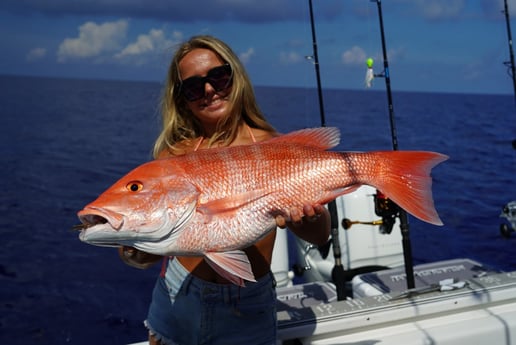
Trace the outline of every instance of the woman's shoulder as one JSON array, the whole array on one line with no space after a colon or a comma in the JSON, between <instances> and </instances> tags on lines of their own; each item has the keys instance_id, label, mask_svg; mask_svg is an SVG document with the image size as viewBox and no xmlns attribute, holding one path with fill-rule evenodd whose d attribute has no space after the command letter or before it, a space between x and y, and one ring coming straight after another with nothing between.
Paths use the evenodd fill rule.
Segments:
<instances>
[{"instance_id":1,"label":"woman's shoulder","mask_svg":"<svg viewBox=\"0 0 516 345\"><path fill-rule=\"evenodd\" d=\"M279 135L279 133L275 132L268 131L263 129L253 128L251 130L253 134L255 141L256 142L260 142L265 141L269 139L273 138Z\"/></svg>"},{"instance_id":2,"label":"woman's shoulder","mask_svg":"<svg viewBox=\"0 0 516 345\"><path fill-rule=\"evenodd\" d=\"M171 147L167 147L161 151L158 157L159 159L174 156L180 156L186 154L190 152L195 151L196 141L197 140L191 139L186 139L175 144Z\"/></svg>"}]
</instances>

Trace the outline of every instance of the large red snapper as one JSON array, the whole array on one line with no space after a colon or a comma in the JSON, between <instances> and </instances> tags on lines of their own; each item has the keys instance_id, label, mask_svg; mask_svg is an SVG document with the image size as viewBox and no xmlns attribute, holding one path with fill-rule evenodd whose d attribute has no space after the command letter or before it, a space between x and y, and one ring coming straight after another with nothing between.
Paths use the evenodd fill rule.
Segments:
<instances>
[{"instance_id":1,"label":"large red snapper","mask_svg":"<svg viewBox=\"0 0 516 345\"><path fill-rule=\"evenodd\" d=\"M294 207L302 208L305 203L324 204L365 184L375 187L412 215L431 224L442 225L432 201L430 170L437 164L447 159L445 155L432 152L412 151L385 151L361 153L325 151L339 143L340 131L335 128L317 128L301 130L252 145L202 150L185 155L151 161L132 170L77 214L83 224L80 239L94 245L127 245L152 254L203 256L218 273L236 284L243 285L244 280L255 281L246 253L241 250L255 243L276 227L275 218L279 214L288 216L288 210Z\"/></svg>"}]
</instances>

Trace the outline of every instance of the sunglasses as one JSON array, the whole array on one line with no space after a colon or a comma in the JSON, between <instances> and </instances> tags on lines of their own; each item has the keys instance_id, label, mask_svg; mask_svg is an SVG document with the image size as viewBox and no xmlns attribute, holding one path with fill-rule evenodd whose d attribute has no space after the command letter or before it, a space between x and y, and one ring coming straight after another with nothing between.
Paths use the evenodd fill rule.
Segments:
<instances>
[{"instance_id":1,"label":"sunglasses","mask_svg":"<svg viewBox=\"0 0 516 345\"><path fill-rule=\"evenodd\" d=\"M179 83L179 92L189 101L194 101L202 98L205 94L205 84L208 83L213 87L216 92L222 91L230 87L232 83L232 77L233 75L231 66L227 63L210 69L205 77L195 76L185 79Z\"/></svg>"}]
</instances>

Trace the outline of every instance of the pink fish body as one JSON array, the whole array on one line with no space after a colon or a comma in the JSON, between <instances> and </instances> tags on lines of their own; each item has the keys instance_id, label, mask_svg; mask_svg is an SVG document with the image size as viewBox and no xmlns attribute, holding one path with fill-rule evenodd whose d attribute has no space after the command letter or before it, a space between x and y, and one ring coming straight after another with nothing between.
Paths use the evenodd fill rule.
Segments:
<instances>
[{"instance_id":1,"label":"pink fish body","mask_svg":"<svg viewBox=\"0 0 516 345\"><path fill-rule=\"evenodd\" d=\"M370 185L381 191L409 213L422 220L437 225L443 225L433 205L430 171L437 164L447 159L446 155L421 151L384 151L361 153L325 151L339 143L340 135L337 128L317 128L297 131L257 144L197 151L186 155L156 160L143 164L127 174L77 214L84 225L80 235L82 241L96 245L127 245L150 253L162 255L203 256L218 273L236 284L243 285L244 280L255 281L246 254L241 250L255 243L276 227L275 218L278 214L287 215L292 206L301 208L305 203L324 204L365 184Z\"/></svg>"}]
</instances>

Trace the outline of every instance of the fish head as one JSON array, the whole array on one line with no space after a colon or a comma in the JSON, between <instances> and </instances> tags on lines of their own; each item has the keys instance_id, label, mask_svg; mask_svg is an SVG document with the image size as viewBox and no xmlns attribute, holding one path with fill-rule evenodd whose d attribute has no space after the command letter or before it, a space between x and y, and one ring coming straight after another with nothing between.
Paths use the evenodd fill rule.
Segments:
<instances>
[{"instance_id":1,"label":"fish head","mask_svg":"<svg viewBox=\"0 0 516 345\"><path fill-rule=\"evenodd\" d=\"M195 186L191 184L182 172L180 168L174 169L170 167L170 163L163 160L157 160L145 164L138 167L123 177L104 192L100 196L77 213L82 229L79 237L83 241L90 244L102 246L117 246L121 245L134 246L139 243L157 243L155 252L161 252L159 242L173 233L179 231L193 217L199 194Z\"/></svg>"}]
</instances>

